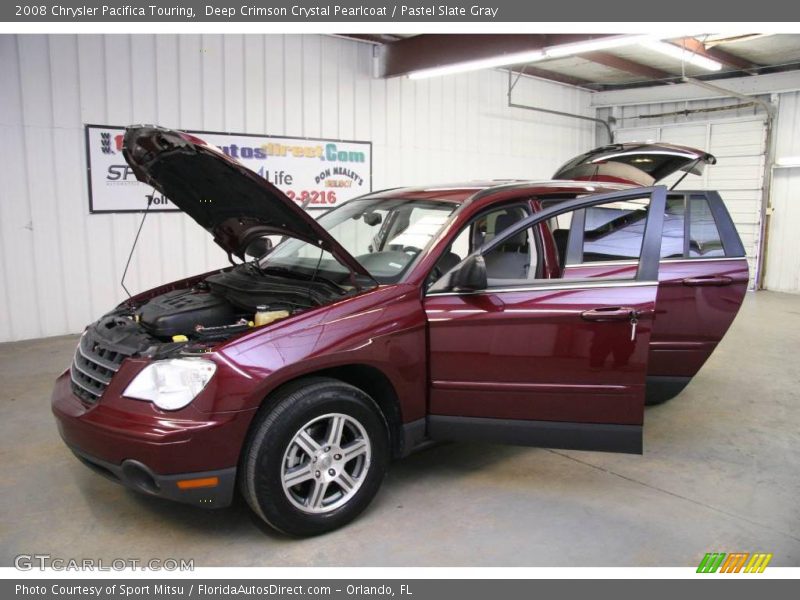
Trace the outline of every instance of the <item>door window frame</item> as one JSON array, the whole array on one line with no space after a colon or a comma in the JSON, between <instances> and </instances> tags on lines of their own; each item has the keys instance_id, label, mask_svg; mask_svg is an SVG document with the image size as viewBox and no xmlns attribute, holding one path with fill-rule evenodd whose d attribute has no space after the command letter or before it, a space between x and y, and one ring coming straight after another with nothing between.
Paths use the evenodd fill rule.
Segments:
<instances>
[{"instance_id":1,"label":"door window frame","mask_svg":"<svg viewBox=\"0 0 800 600\"><path fill-rule=\"evenodd\" d=\"M607 193L586 196L554 205L517 222L502 233L472 252L459 263L442 276L425 291L425 296L486 294L514 291L545 289L572 289L586 287L634 286L658 282L662 230L668 189L664 186L634 188ZM468 292L457 292L450 290L447 285L442 285L440 289L436 289L438 285L470 258L477 255L484 256L513 236L540 223L562 214L572 212L572 222L568 245L567 256L574 238L579 239L582 245L583 235L572 235L572 231L577 225L576 216L582 231L584 220L579 215L585 216L584 208L619 201L641 199L646 197L650 199L640 255L636 272L634 278L616 279L583 278L566 280L560 279L537 279L524 283L499 286Z\"/></svg>"}]
</instances>

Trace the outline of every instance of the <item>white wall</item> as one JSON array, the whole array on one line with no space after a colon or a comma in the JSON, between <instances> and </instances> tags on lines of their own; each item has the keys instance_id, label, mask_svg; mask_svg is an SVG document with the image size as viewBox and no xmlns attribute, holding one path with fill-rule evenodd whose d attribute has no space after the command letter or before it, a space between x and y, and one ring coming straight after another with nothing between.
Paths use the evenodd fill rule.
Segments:
<instances>
[{"instance_id":1,"label":"white wall","mask_svg":"<svg viewBox=\"0 0 800 600\"><path fill-rule=\"evenodd\" d=\"M765 275L765 285L767 289L796 293L800 293L800 167L778 168L773 171L771 202L773 213L769 221L767 257ZM800 92L780 94L775 146L776 158L800 156Z\"/></svg>"},{"instance_id":2,"label":"white wall","mask_svg":"<svg viewBox=\"0 0 800 600\"><path fill-rule=\"evenodd\" d=\"M89 215L83 123L119 125L144 122L178 128L283 135L358 139L373 141L373 188L479 178L548 177L560 163L594 145L593 124L506 107L506 75L489 71L416 82L405 79L379 80L371 79L371 45L324 36L67 35L0 36L0 342L76 332L124 298L119 282L140 215ZM132 292L225 264L223 254L210 240L210 236L182 214L150 214L126 281ZM591 115L588 93L571 87L525 78L515 91L515 101Z\"/></svg>"}]
</instances>

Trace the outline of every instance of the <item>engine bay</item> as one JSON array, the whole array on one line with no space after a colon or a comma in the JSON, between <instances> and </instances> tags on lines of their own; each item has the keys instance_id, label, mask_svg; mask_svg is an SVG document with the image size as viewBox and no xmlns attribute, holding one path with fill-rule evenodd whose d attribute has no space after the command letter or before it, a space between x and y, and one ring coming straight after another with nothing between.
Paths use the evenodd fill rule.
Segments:
<instances>
[{"instance_id":1,"label":"engine bay","mask_svg":"<svg viewBox=\"0 0 800 600\"><path fill-rule=\"evenodd\" d=\"M261 271L254 264L244 264L208 276L187 287L164 292L139 302L127 301L92 325L93 332L110 347L115 347L127 354L159 358L179 353L192 353L204 352L219 343L262 324L269 324L348 296L351 292L323 280L310 280L272 275Z\"/></svg>"}]
</instances>

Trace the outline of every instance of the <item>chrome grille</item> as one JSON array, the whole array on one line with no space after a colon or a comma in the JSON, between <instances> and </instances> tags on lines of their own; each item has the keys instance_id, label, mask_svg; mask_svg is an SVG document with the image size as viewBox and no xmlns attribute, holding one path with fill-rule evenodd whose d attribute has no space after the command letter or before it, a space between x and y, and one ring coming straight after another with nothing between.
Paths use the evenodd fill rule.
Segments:
<instances>
[{"instance_id":1,"label":"chrome grille","mask_svg":"<svg viewBox=\"0 0 800 600\"><path fill-rule=\"evenodd\" d=\"M111 349L94 339L90 331L81 337L70 369L72 389L85 405L90 406L96 404L127 355Z\"/></svg>"}]
</instances>

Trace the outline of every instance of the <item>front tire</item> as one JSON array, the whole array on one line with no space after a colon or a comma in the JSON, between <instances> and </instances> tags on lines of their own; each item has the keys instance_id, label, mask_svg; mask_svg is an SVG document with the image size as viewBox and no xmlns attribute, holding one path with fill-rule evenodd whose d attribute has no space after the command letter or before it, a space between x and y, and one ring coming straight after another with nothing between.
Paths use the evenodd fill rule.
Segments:
<instances>
[{"instance_id":1,"label":"front tire","mask_svg":"<svg viewBox=\"0 0 800 600\"><path fill-rule=\"evenodd\" d=\"M253 427L242 457L240 485L245 498L254 512L273 528L291 535L310 536L325 533L349 523L367 507L377 493L387 470L389 459L389 445L387 425L375 402L358 388L334 379L313 378L303 381L279 394L271 408L262 412Z\"/></svg>"}]
</instances>

